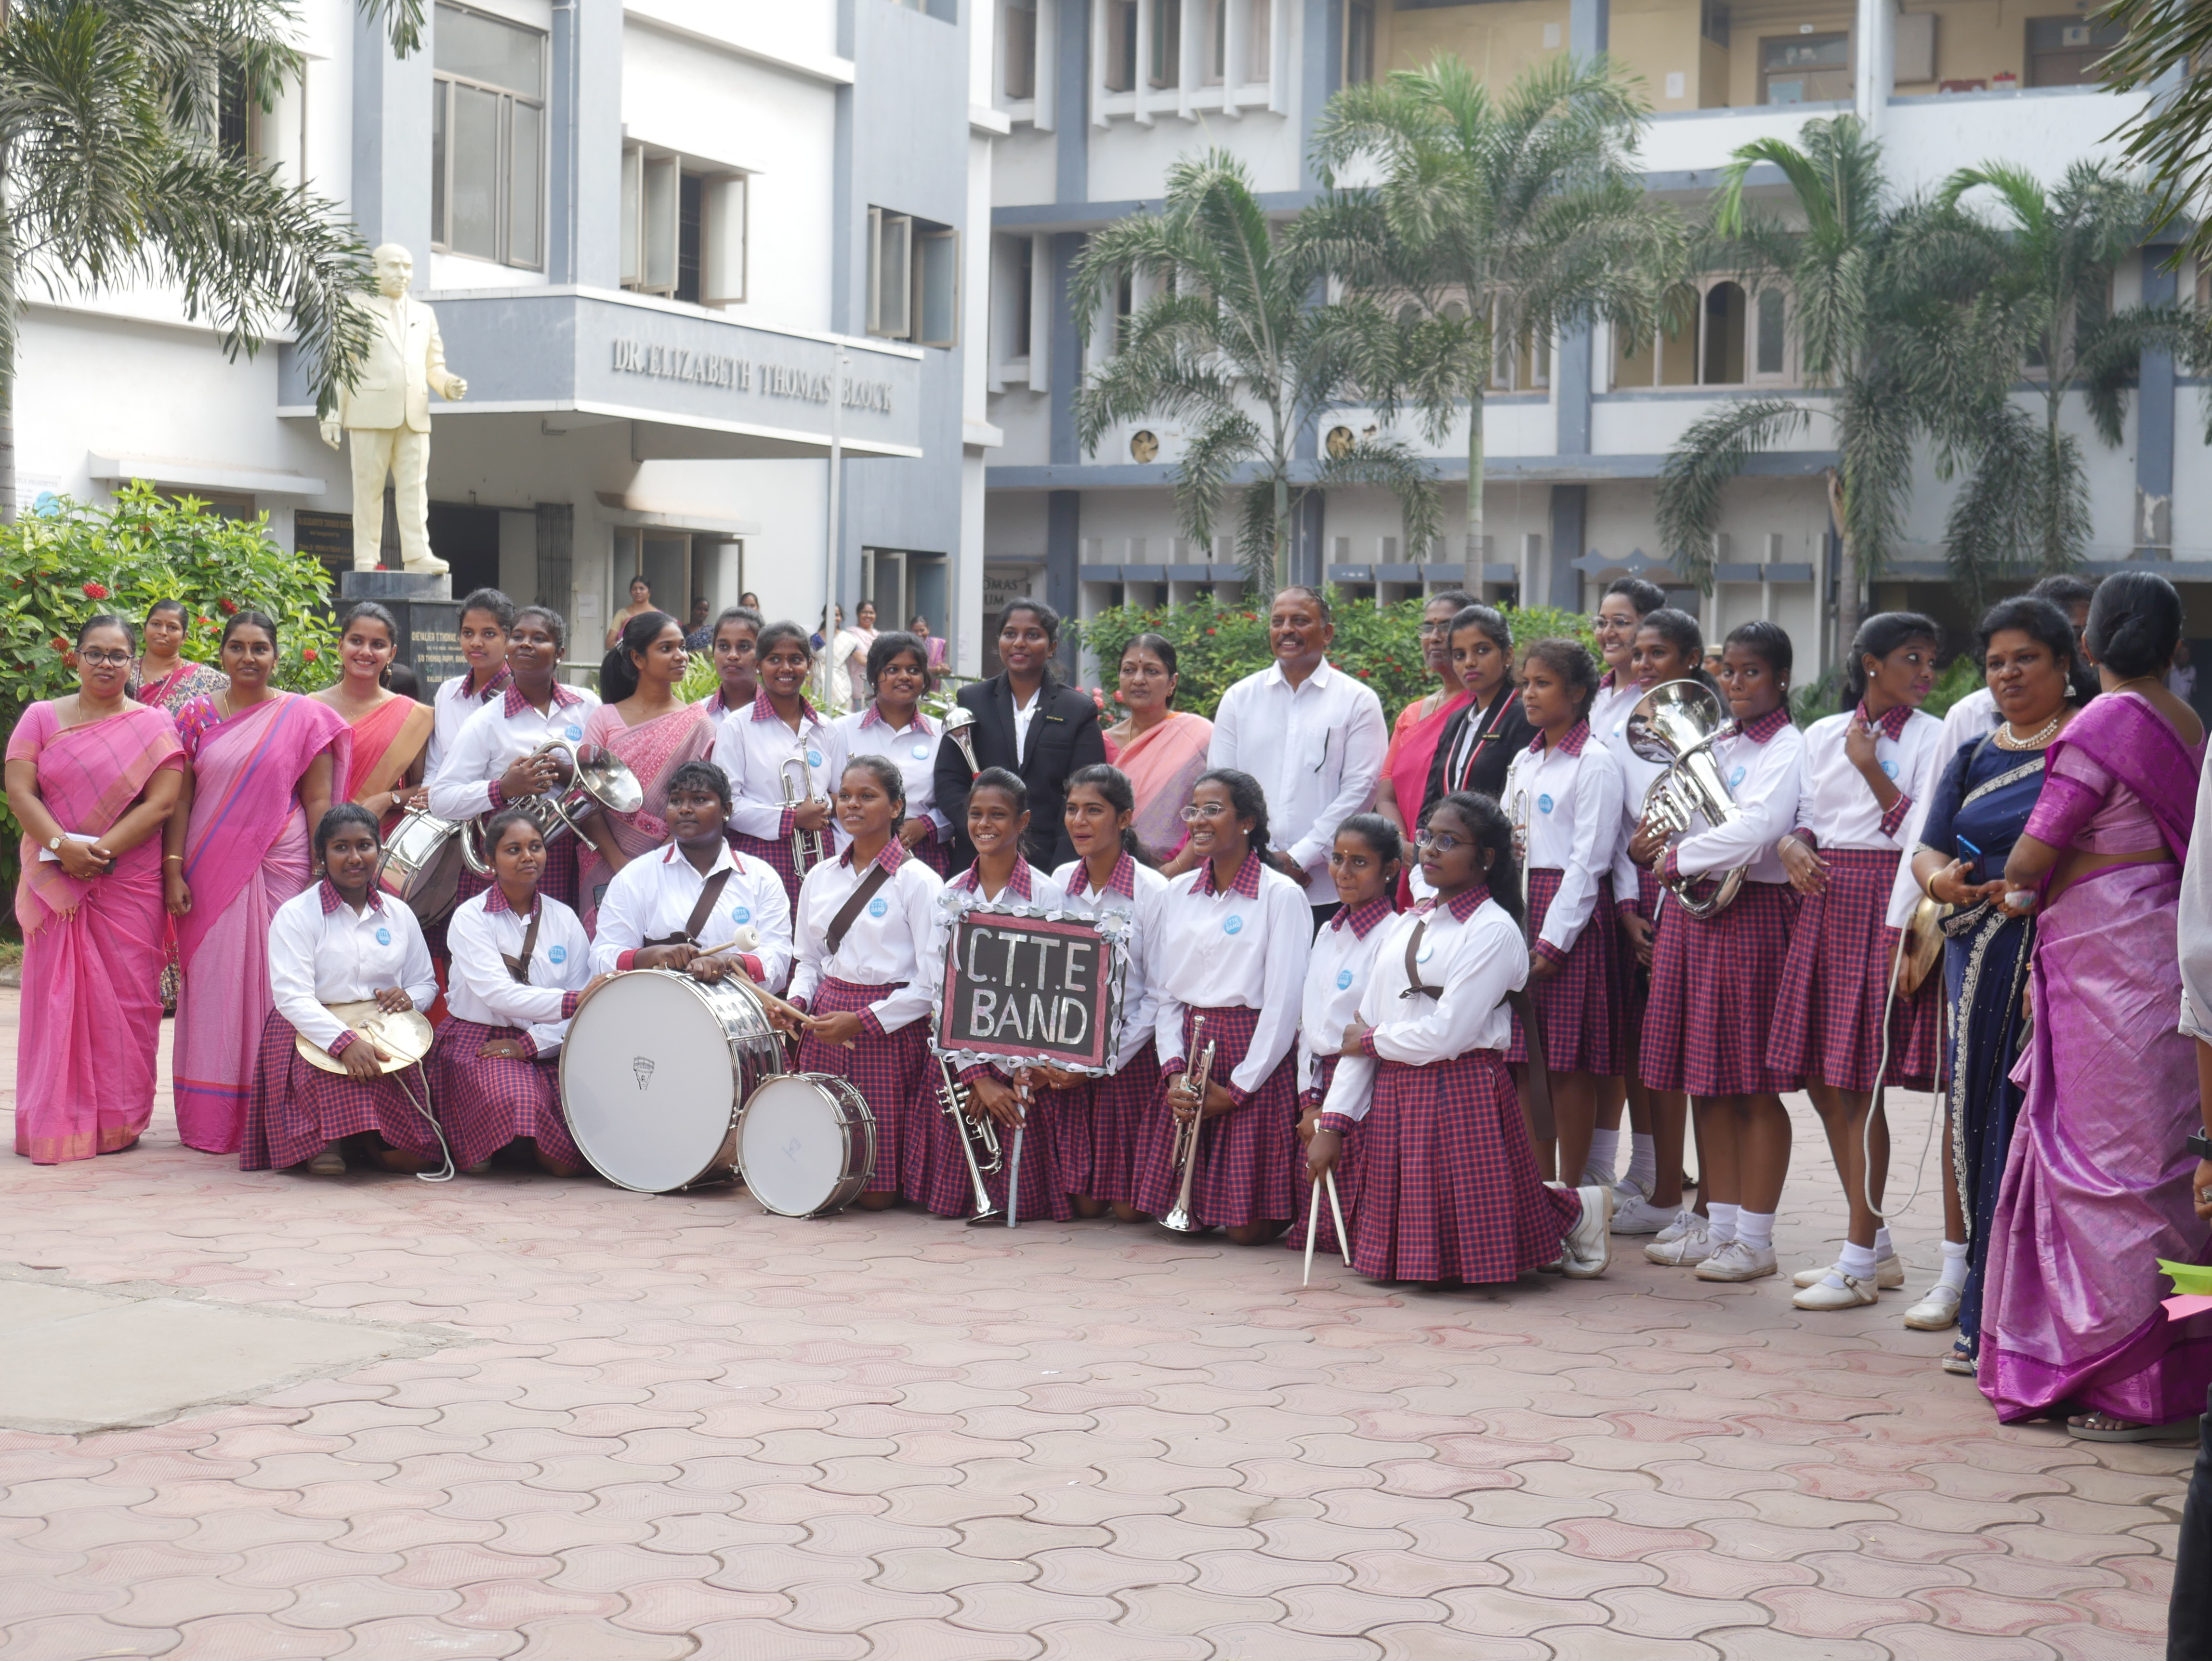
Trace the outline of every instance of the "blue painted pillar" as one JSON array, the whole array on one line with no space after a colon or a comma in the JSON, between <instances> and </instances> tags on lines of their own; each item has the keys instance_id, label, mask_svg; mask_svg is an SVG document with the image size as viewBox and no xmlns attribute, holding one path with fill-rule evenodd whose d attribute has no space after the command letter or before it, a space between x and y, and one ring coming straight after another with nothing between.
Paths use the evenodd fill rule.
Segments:
<instances>
[{"instance_id":1,"label":"blue painted pillar","mask_svg":"<svg viewBox=\"0 0 2212 1661\"><path fill-rule=\"evenodd\" d=\"M1046 600L1065 618L1075 618L1079 613L1080 491L1054 490L1048 492L1046 557ZM1077 672L1077 655L1073 642L1064 635L1059 655L1063 673L1072 678Z\"/></svg>"},{"instance_id":2,"label":"blue painted pillar","mask_svg":"<svg viewBox=\"0 0 2212 1661\"><path fill-rule=\"evenodd\" d=\"M1554 484L1550 490L1550 576L1548 604L1563 609L1579 611L1582 603L1580 572L1575 563L1587 551L1588 486L1581 484Z\"/></svg>"}]
</instances>

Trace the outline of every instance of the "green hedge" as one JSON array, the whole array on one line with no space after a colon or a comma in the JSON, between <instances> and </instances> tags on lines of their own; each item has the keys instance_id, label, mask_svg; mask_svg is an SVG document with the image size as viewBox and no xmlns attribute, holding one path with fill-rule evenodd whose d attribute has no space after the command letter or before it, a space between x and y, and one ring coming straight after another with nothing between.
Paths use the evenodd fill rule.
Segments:
<instances>
[{"instance_id":1,"label":"green hedge","mask_svg":"<svg viewBox=\"0 0 2212 1661\"><path fill-rule=\"evenodd\" d=\"M1082 623L1077 632L1081 645L1096 657L1109 703L1114 699L1119 660L1129 640L1141 632L1158 633L1176 644L1180 670L1176 708L1211 717L1226 690L1238 680L1272 663L1265 610L1251 603L1224 603L1206 597L1167 609L1113 608ZM1419 650L1418 627L1426 602L1417 597L1387 605L1332 595L1337 630L1328 654L1332 662L1373 686L1391 721L1407 703L1435 689ZM1587 618L1558 609L1505 609L1516 647L1546 637L1567 636L1595 649Z\"/></svg>"}]
</instances>

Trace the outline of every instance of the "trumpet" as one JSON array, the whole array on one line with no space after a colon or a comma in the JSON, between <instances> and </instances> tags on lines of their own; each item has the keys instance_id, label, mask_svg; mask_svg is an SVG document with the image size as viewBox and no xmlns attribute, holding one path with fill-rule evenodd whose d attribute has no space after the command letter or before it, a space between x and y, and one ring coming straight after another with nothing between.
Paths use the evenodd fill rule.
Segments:
<instances>
[{"instance_id":1,"label":"trumpet","mask_svg":"<svg viewBox=\"0 0 2212 1661\"><path fill-rule=\"evenodd\" d=\"M1199 1048L1206 1021L1203 1014L1194 1014L1190 1046L1196 1055L1195 1062L1187 1079L1197 1104L1186 1125L1178 1125L1173 1149L1173 1166L1181 1175L1176 1205L1158 1220L1162 1227L1181 1233L1197 1233L1203 1231L1190 1214L1199 1143L1203 1124L1203 1108L1215 1055L1215 1045L1210 1042Z\"/></svg>"},{"instance_id":2,"label":"trumpet","mask_svg":"<svg viewBox=\"0 0 2212 1661\"><path fill-rule=\"evenodd\" d=\"M569 745L556 740L541 746L526 759L536 760L557 755L567 759L565 773L551 789L509 803L528 815L538 825L544 841L549 845L572 831L581 834L581 821L601 809L615 813L634 813L643 806L643 789L629 767L611 751L599 748L587 758ZM463 859L473 873L490 876L489 850L483 844L484 831L492 816L489 812L465 823L459 838Z\"/></svg>"},{"instance_id":3,"label":"trumpet","mask_svg":"<svg viewBox=\"0 0 2212 1661\"><path fill-rule=\"evenodd\" d=\"M826 861L830 856L828 832L823 830L807 830L794 826L791 837L791 850L797 875L803 878L811 868ZM793 809L813 800L811 775L804 757L793 756L782 762L780 773L784 807Z\"/></svg>"},{"instance_id":4,"label":"trumpet","mask_svg":"<svg viewBox=\"0 0 2212 1661\"><path fill-rule=\"evenodd\" d=\"M967 1110L969 1093L960 1088L945 1058L938 1056L943 1111L953 1120L970 1177L976 1211L968 1220L970 1226L981 1226L999 1219L1004 1211L991 1200L983 1179L1001 1171L1005 1161L995 1126L988 1116L971 1116Z\"/></svg>"}]
</instances>

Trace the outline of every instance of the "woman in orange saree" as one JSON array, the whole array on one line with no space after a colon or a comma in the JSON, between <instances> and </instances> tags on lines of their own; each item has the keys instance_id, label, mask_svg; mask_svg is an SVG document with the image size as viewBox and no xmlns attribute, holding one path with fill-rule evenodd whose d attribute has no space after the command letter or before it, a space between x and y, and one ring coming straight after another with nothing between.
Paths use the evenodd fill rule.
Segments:
<instances>
[{"instance_id":1,"label":"woman in orange saree","mask_svg":"<svg viewBox=\"0 0 2212 1661\"><path fill-rule=\"evenodd\" d=\"M1181 811L1190 803L1198 776L1206 771L1212 724L1203 717L1172 709L1177 683L1176 648L1161 636L1147 633L1134 637L1124 649L1119 669L1118 697L1127 714L1105 734L1109 760L1128 778L1137 803L1131 827L1149 859L1170 876L1195 867L1197 861L1181 859L1188 834Z\"/></svg>"},{"instance_id":2,"label":"woman in orange saree","mask_svg":"<svg viewBox=\"0 0 2212 1661\"><path fill-rule=\"evenodd\" d=\"M341 624L341 680L312 697L335 710L353 729L354 739L348 776L341 783L337 797L370 808L387 832L404 807L421 804L427 795L421 788L426 753L435 716L434 708L387 689L387 673L396 654L398 626L390 611L374 602L359 602L349 610Z\"/></svg>"}]
</instances>

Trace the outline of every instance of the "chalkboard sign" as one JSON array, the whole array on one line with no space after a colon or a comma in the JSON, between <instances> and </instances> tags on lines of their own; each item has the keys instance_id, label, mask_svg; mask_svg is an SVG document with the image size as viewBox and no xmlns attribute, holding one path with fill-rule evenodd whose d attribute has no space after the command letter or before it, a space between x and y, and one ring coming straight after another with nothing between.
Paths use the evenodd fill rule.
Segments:
<instances>
[{"instance_id":1,"label":"chalkboard sign","mask_svg":"<svg viewBox=\"0 0 2212 1661\"><path fill-rule=\"evenodd\" d=\"M1127 919L1120 916L978 908L957 912L950 929L936 1023L936 1049L961 1066L988 1061L1005 1066L1042 1063L1088 1074L1110 1073L1117 1060L1121 995L1127 964Z\"/></svg>"}]
</instances>

